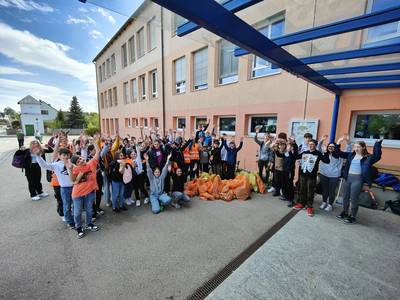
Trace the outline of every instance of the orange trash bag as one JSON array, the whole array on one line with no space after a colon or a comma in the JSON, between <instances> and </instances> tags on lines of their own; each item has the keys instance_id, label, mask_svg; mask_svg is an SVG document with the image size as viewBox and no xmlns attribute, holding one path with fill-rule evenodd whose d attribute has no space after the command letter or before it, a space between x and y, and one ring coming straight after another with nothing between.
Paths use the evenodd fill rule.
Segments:
<instances>
[{"instance_id":1,"label":"orange trash bag","mask_svg":"<svg viewBox=\"0 0 400 300\"><path fill-rule=\"evenodd\" d=\"M231 190L230 190L226 193L221 193L221 195L222 199L228 202L230 202L234 199L234 195L235 196L233 191Z\"/></svg>"},{"instance_id":2,"label":"orange trash bag","mask_svg":"<svg viewBox=\"0 0 400 300\"><path fill-rule=\"evenodd\" d=\"M266 188L265 184L259 175L256 176L256 181L258 188L259 192L263 194L264 193L265 193Z\"/></svg>"},{"instance_id":3,"label":"orange trash bag","mask_svg":"<svg viewBox=\"0 0 400 300\"><path fill-rule=\"evenodd\" d=\"M251 189L250 184L247 178L240 178L241 185L234 189L234 193L237 199L242 201L246 200L250 197L251 193Z\"/></svg>"},{"instance_id":4,"label":"orange trash bag","mask_svg":"<svg viewBox=\"0 0 400 300\"><path fill-rule=\"evenodd\" d=\"M220 186L222 183L221 179L219 175L218 175L214 177L212 185L212 190L211 194L213 195L215 199L217 199L219 198L220 190Z\"/></svg>"}]
</instances>

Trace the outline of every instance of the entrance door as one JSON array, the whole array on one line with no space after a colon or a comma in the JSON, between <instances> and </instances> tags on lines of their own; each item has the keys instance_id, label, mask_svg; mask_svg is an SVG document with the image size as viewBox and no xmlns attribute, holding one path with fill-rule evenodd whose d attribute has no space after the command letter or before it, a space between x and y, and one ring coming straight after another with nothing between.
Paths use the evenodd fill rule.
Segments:
<instances>
[{"instance_id":1,"label":"entrance door","mask_svg":"<svg viewBox=\"0 0 400 300\"><path fill-rule=\"evenodd\" d=\"M26 136L33 136L34 134L34 125L28 124L26 124L25 127Z\"/></svg>"}]
</instances>

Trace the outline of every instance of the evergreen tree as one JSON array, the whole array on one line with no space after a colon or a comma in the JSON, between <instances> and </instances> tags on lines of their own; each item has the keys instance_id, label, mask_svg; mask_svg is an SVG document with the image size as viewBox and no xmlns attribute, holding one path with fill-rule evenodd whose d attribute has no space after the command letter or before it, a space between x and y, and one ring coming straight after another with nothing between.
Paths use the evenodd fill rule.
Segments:
<instances>
[{"instance_id":1,"label":"evergreen tree","mask_svg":"<svg viewBox=\"0 0 400 300\"><path fill-rule=\"evenodd\" d=\"M72 100L71 101L69 112L65 122L65 127L70 128L83 128L85 124L85 120L82 108L80 106L78 100L76 96L73 96Z\"/></svg>"},{"instance_id":2,"label":"evergreen tree","mask_svg":"<svg viewBox=\"0 0 400 300\"><path fill-rule=\"evenodd\" d=\"M65 123L65 119L64 112L60 109L57 113L57 115L55 119L56 128L63 128Z\"/></svg>"}]
</instances>

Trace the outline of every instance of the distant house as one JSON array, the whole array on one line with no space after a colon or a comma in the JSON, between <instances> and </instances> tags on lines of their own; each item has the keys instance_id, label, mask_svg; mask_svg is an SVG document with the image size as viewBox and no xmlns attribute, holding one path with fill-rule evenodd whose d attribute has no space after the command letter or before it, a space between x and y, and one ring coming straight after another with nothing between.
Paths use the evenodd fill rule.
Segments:
<instances>
[{"instance_id":1,"label":"distant house","mask_svg":"<svg viewBox=\"0 0 400 300\"><path fill-rule=\"evenodd\" d=\"M29 136L33 136L38 129L41 134L45 133L44 125L44 121L48 121L56 119L57 114L57 110L47 103L41 100L38 100L33 97L29 95L18 102L20 106L21 116L21 127L25 135Z\"/></svg>"}]
</instances>

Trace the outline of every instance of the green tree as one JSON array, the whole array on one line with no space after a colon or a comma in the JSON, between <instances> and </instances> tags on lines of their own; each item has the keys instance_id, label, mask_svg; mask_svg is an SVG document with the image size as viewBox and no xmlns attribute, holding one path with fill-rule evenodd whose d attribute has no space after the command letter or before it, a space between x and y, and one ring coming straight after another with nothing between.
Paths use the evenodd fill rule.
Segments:
<instances>
[{"instance_id":1,"label":"green tree","mask_svg":"<svg viewBox=\"0 0 400 300\"><path fill-rule=\"evenodd\" d=\"M85 114L85 120L86 124L85 133L89 135L93 135L98 132L100 132L99 120L99 116L97 112L96 114L95 112L93 113L89 113Z\"/></svg>"},{"instance_id":2,"label":"green tree","mask_svg":"<svg viewBox=\"0 0 400 300\"><path fill-rule=\"evenodd\" d=\"M65 119L64 112L60 109L57 113L57 115L54 121L55 121L55 126L56 124L57 128L62 128L64 127Z\"/></svg>"},{"instance_id":3,"label":"green tree","mask_svg":"<svg viewBox=\"0 0 400 300\"><path fill-rule=\"evenodd\" d=\"M15 110L9 107L5 107L7 108L4 108L4 114L9 116L11 119L15 119L15 118L17 114Z\"/></svg>"},{"instance_id":4,"label":"green tree","mask_svg":"<svg viewBox=\"0 0 400 300\"><path fill-rule=\"evenodd\" d=\"M85 125L85 120L83 111L79 104L78 100L76 96L73 96L72 100L71 101L70 108L64 126L68 128L83 128Z\"/></svg>"}]
</instances>

